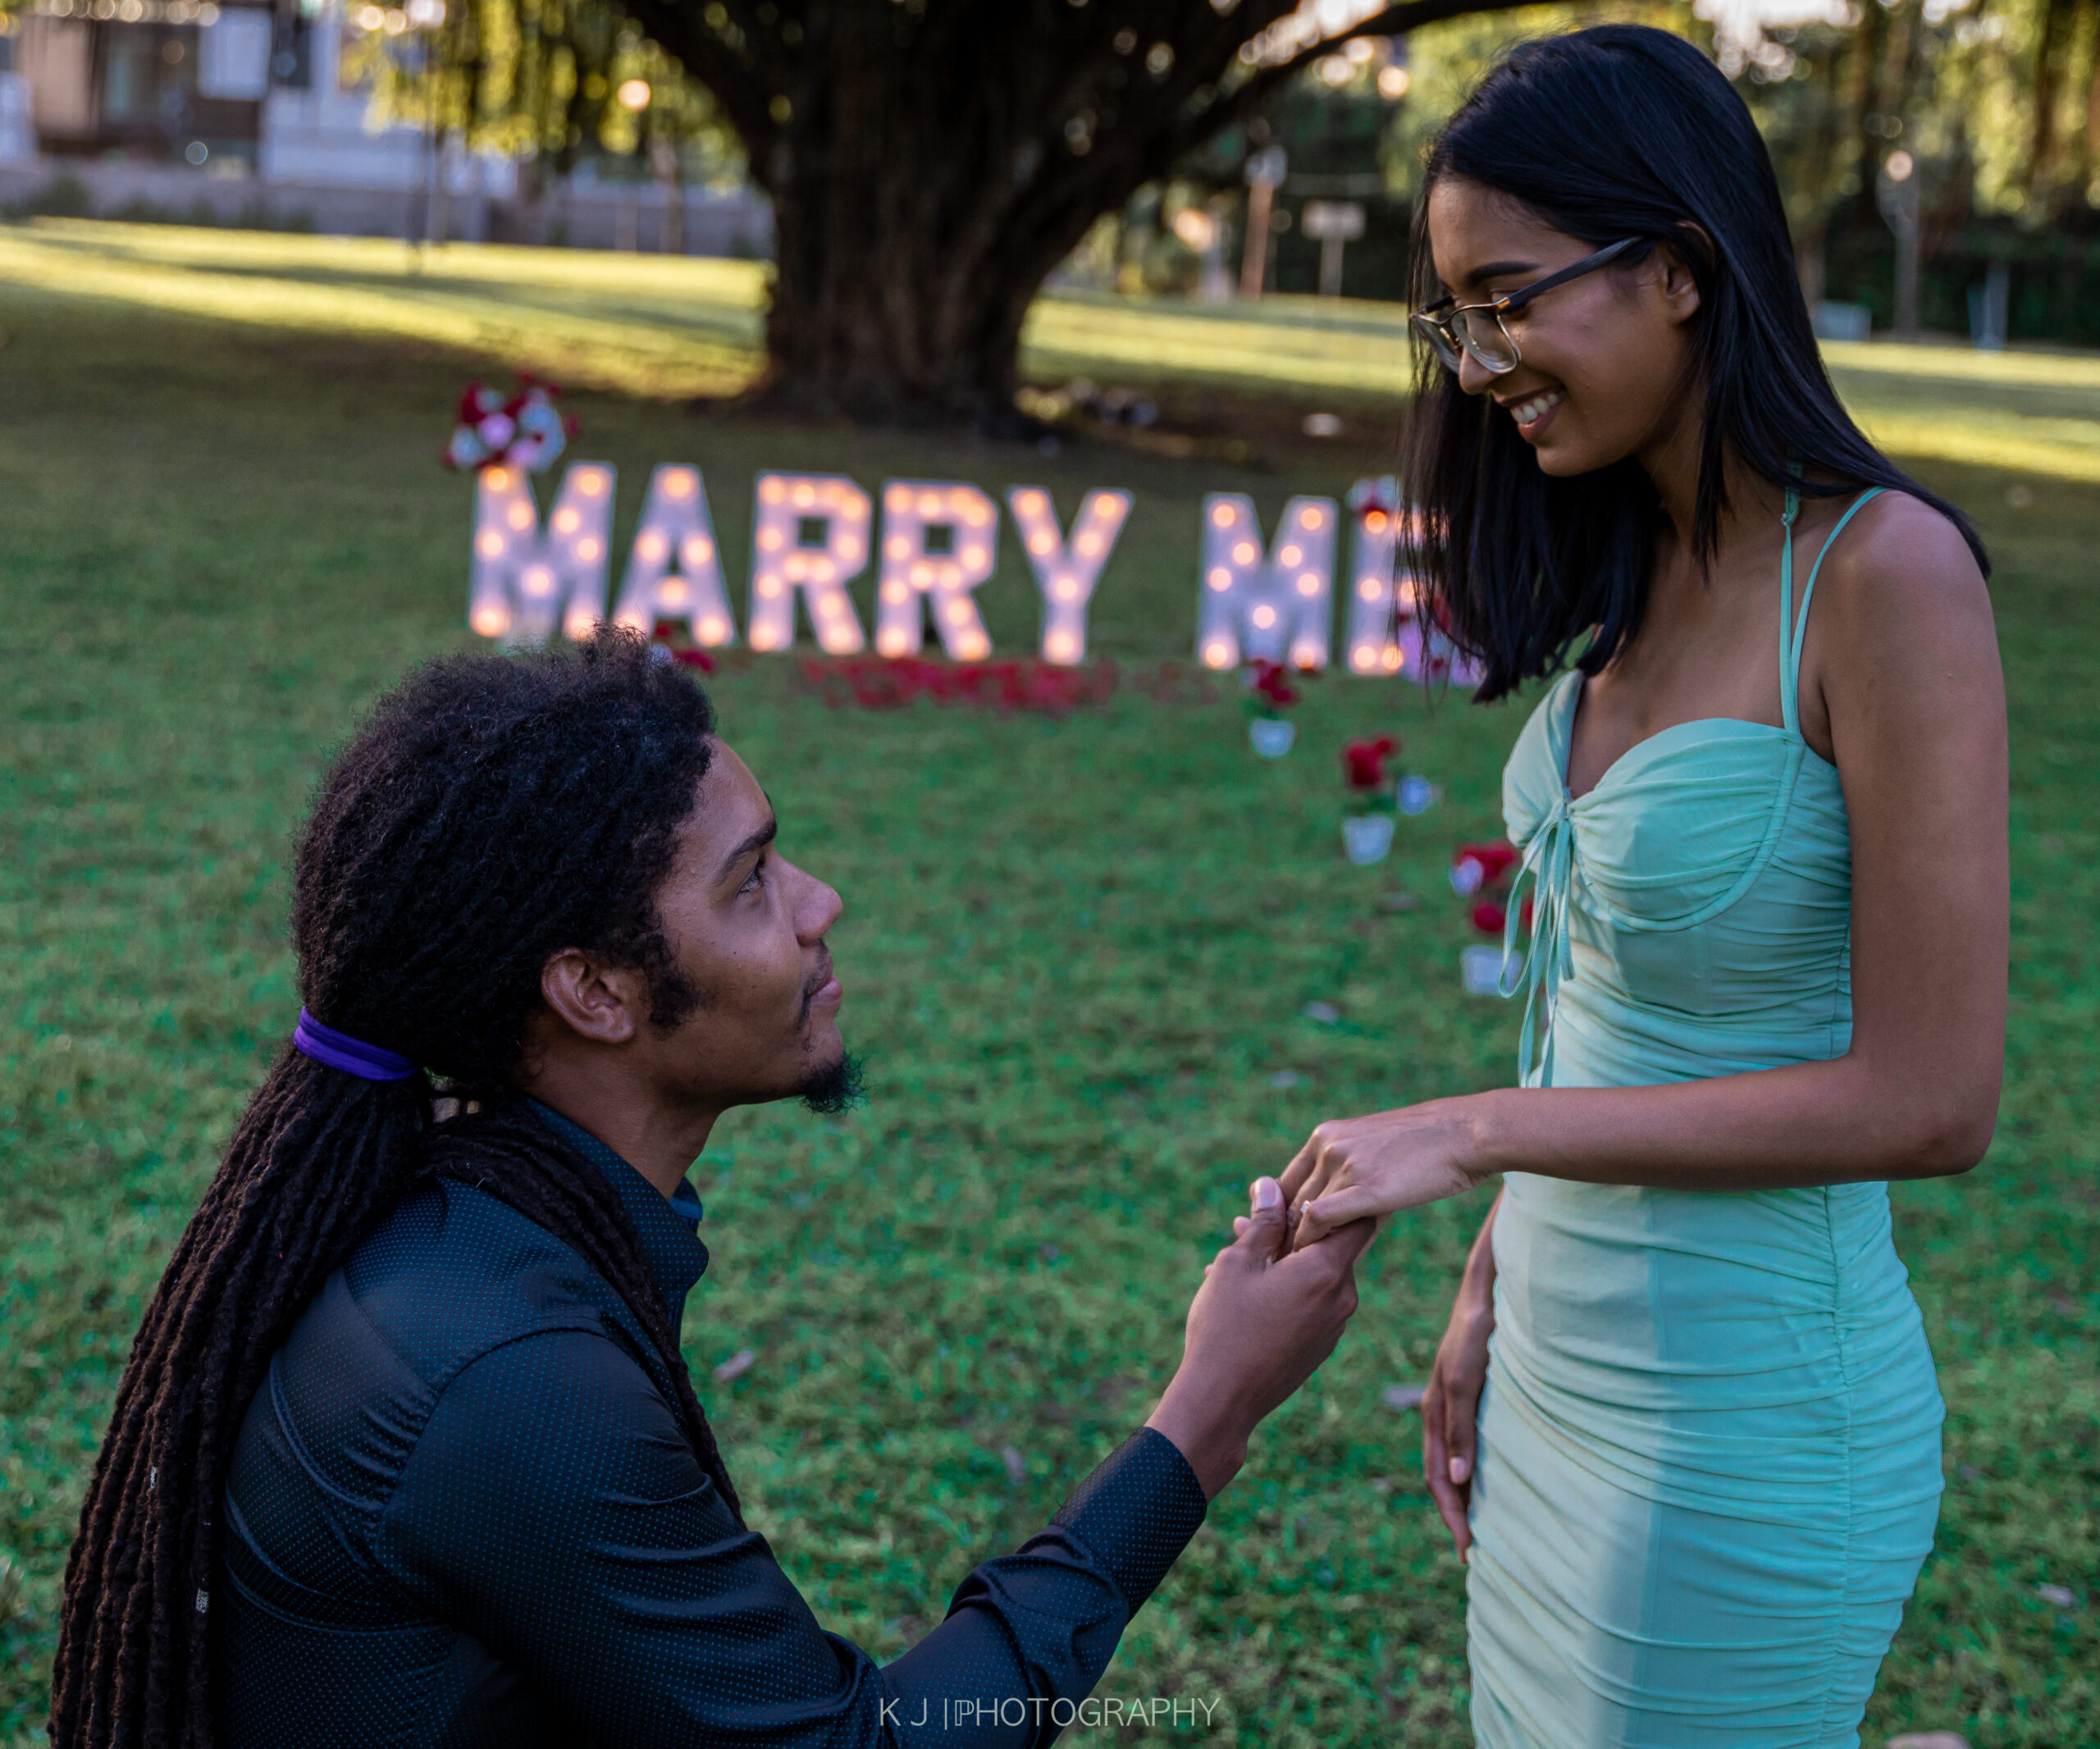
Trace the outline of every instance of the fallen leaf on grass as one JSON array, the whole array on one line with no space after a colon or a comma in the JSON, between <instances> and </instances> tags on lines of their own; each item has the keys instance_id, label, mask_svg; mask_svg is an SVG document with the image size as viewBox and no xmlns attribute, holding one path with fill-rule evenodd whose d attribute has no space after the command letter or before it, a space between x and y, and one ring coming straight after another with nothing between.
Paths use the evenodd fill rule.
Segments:
<instances>
[{"instance_id":1,"label":"fallen leaf on grass","mask_svg":"<svg viewBox=\"0 0 2100 1749\"><path fill-rule=\"evenodd\" d=\"M2034 1587L2036 1596L2047 1604L2061 1610L2075 1610L2079 1605L2078 1596L2068 1587L2049 1583L2038 1583Z\"/></svg>"},{"instance_id":2,"label":"fallen leaf on grass","mask_svg":"<svg viewBox=\"0 0 2100 1749\"><path fill-rule=\"evenodd\" d=\"M1426 1395L1426 1387L1416 1385L1399 1384L1386 1387L1381 1393L1381 1400L1386 1406L1399 1413L1408 1413L1419 1409Z\"/></svg>"},{"instance_id":3,"label":"fallen leaf on grass","mask_svg":"<svg viewBox=\"0 0 2100 1749\"><path fill-rule=\"evenodd\" d=\"M1907 1733L1888 1738L1883 1749L1971 1749L1966 1740L1955 1732L1935 1730L1920 1733Z\"/></svg>"},{"instance_id":4,"label":"fallen leaf on grass","mask_svg":"<svg viewBox=\"0 0 2100 1749\"><path fill-rule=\"evenodd\" d=\"M1024 1480L1026 1473L1026 1461L1022 1453L1012 1445L1007 1444L1000 1447L1000 1454L1011 1482L1017 1486Z\"/></svg>"},{"instance_id":5,"label":"fallen leaf on grass","mask_svg":"<svg viewBox=\"0 0 2100 1749\"><path fill-rule=\"evenodd\" d=\"M718 1381L728 1382L751 1371L756 1359L755 1351L747 1348L739 1350L731 1357L713 1368L713 1376Z\"/></svg>"}]
</instances>

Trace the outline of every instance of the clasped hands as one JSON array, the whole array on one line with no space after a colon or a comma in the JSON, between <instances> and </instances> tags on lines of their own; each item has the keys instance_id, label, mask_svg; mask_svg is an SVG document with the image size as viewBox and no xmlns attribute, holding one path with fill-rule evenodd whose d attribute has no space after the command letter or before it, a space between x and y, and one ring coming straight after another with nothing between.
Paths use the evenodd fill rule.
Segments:
<instances>
[{"instance_id":1,"label":"clasped hands","mask_svg":"<svg viewBox=\"0 0 2100 1749\"><path fill-rule=\"evenodd\" d=\"M1319 1124L1291 1162L1281 1179L1294 1249L1313 1245L1342 1227L1367 1218L1380 1222L1390 1214L1472 1190L1486 1176L1473 1103L1460 1097Z\"/></svg>"},{"instance_id":2,"label":"clasped hands","mask_svg":"<svg viewBox=\"0 0 2100 1749\"><path fill-rule=\"evenodd\" d=\"M1381 1224L1385 1216L1471 1190L1495 1169L1482 1135L1481 1103L1460 1097L1319 1125L1292 1161L1281 1181L1292 1248L1317 1247L1359 1221ZM1471 1484L1477 1454L1477 1414L1488 1366L1488 1342L1494 1325L1491 1267L1479 1256L1485 1242L1477 1247L1432 1366L1422 1404L1424 1470L1427 1484L1461 1559L1469 1559Z\"/></svg>"},{"instance_id":3,"label":"clasped hands","mask_svg":"<svg viewBox=\"0 0 2100 1749\"><path fill-rule=\"evenodd\" d=\"M1187 1317L1182 1363L1147 1423L1178 1445L1208 1496L1216 1496L1241 1466L1253 1427L1294 1392L1331 1351L1356 1306L1353 1267L1384 1215L1469 1189L1480 1176L1464 1100L1445 1101L1320 1125L1280 1180L1265 1176L1250 1186L1250 1213L1234 1221L1235 1240L1209 1263Z\"/></svg>"}]
</instances>

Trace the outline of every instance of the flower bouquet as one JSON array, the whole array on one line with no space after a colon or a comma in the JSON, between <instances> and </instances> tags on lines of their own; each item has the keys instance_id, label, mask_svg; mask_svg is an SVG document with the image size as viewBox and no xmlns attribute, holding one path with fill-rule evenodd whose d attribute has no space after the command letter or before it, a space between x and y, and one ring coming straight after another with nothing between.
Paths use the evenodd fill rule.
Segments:
<instances>
[{"instance_id":1,"label":"flower bouquet","mask_svg":"<svg viewBox=\"0 0 2100 1749\"><path fill-rule=\"evenodd\" d=\"M516 392L509 397L478 383L470 383L462 395L456 426L444 456L445 466L457 470L501 465L532 473L544 472L559 456L576 430L575 422L561 413L553 402L559 390L521 374Z\"/></svg>"},{"instance_id":2,"label":"flower bouquet","mask_svg":"<svg viewBox=\"0 0 2100 1749\"><path fill-rule=\"evenodd\" d=\"M1515 847L1504 841L1460 845L1449 869L1450 884L1461 898L1472 901L1471 921L1477 930L1491 938L1502 938L1507 921L1508 897L1519 858ZM1500 996L1506 960L1503 943L1499 938L1493 946L1478 944L1464 948L1461 957L1462 983L1469 994Z\"/></svg>"},{"instance_id":3,"label":"flower bouquet","mask_svg":"<svg viewBox=\"0 0 2100 1749\"><path fill-rule=\"evenodd\" d=\"M1273 759L1286 755L1294 742L1295 725L1285 713L1298 701L1299 694L1289 683L1286 670L1281 663L1258 658L1249 664L1244 677L1249 693L1248 701L1249 742L1261 757Z\"/></svg>"},{"instance_id":4,"label":"flower bouquet","mask_svg":"<svg viewBox=\"0 0 2100 1749\"><path fill-rule=\"evenodd\" d=\"M1386 769L1386 760L1399 750L1397 738L1386 734L1354 739L1346 744L1341 754L1349 792L1342 825L1344 852L1352 865L1367 865L1383 861L1390 851L1395 831L1395 797Z\"/></svg>"},{"instance_id":5,"label":"flower bouquet","mask_svg":"<svg viewBox=\"0 0 2100 1749\"><path fill-rule=\"evenodd\" d=\"M1515 847L1504 841L1462 845L1455 854L1449 872L1450 884L1460 897L1474 901L1470 916L1474 927L1485 934L1498 935L1504 930L1507 919L1506 906L1511 879L1518 859Z\"/></svg>"}]
</instances>

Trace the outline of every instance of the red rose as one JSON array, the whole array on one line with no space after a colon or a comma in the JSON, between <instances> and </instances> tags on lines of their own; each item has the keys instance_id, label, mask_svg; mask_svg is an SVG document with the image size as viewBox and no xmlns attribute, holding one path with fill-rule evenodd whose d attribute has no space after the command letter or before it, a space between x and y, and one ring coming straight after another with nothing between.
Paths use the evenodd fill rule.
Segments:
<instances>
[{"instance_id":1,"label":"red rose","mask_svg":"<svg viewBox=\"0 0 2100 1749\"><path fill-rule=\"evenodd\" d=\"M1458 861L1472 861L1478 865L1482 884L1491 884L1516 864L1518 854L1514 847L1504 840L1461 845L1454 860Z\"/></svg>"},{"instance_id":2,"label":"red rose","mask_svg":"<svg viewBox=\"0 0 2100 1749\"><path fill-rule=\"evenodd\" d=\"M1381 788L1386 782L1385 760L1398 750L1399 742L1389 733L1372 738L1359 738L1348 742L1341 753L1349 784L1351 788L1368 790Z\"/></svg>"},{"instance_id":3,"label":"red rose","mask_svg":"<svg viewBox=\"0 0 2100 1749\"><path fill-rule=\"evenodd\" d=\"M1492 934L1503 933L1507 921L1506 911L1501 904L1493 900L1482 900L1473 906L1471 915L1474 927L1484 933Z\"/></svg>"}]
</instances>

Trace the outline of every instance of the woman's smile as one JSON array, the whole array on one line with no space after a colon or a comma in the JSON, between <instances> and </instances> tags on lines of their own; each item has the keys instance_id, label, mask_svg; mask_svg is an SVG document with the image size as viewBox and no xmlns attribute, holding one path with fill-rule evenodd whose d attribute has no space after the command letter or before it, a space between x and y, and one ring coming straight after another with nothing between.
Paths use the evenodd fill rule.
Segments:
<instances>
[{"instance_id":1,"label":"woman's smile","mask_svg":"<svg viewBox=\"0 0 2100 1749\"><path fill-rule=\"evenodd\" d=\"M1521 436L1535 441L1551 421L1554 412L1565 399L1565 391L1559 390L1544 390L1533 392L1519 400L1502 403L1512 416Z\"/></svg>"}]
</instances>

